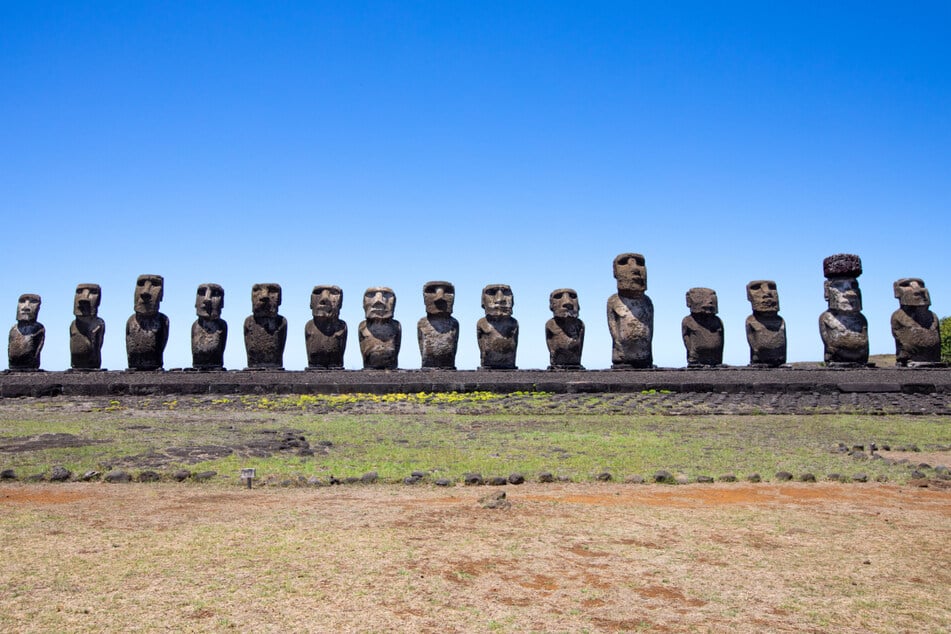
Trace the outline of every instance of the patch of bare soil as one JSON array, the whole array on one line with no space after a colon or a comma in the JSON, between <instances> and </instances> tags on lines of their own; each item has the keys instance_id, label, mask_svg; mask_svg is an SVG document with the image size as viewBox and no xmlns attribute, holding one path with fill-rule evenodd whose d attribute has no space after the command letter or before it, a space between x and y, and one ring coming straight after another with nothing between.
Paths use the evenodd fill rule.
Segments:
<instances>
[{"instance_id":1,"label":"patch of bare soil","mask_svg":"<svg viewBox=\"0 0 951 634\"><path fill-rule=\"evenodd\" d=\"M68 433L48 433L35 436L11 438L5 443L0 446L0 451L10 453L40 451L48 449L71 448L80 447L112 442L111 440L99 440L79 437Z\"/></svg>"},{"instance_id":2,"label":"patch of bare soil","mask_svg":"<svg viewBox=\"0 0 951 634\"><path fill-rule=\"evenodd\" d=\"M505 488L510 507L488 510L477 502L487 489L476 487L435 488L379 486L306 489L235 489L157 484L132 486L74 483L0 486L0 552L6 572L0 580L0 631L170 630L484 632L637 631L844 632L948 631L951 615L945 599L951 592L951 491L879 484L716 484L679 486L603 484L530 484Z\"/></svg>"}]
</instances>

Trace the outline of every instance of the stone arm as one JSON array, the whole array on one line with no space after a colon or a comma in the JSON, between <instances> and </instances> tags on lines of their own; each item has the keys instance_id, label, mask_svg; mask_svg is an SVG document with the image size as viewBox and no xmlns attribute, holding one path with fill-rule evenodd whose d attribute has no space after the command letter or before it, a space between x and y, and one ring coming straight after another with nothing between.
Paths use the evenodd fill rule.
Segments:
<instances>
[{"instance_id":1,"label":"stone arm","mask_svg":"<svg viewBox=\"0 0 951 634\"><path fill-rule=\"evenodd\" d=\"M287 337L287 321L285 317L279 316L280 321L277 329L276 334L278 341L278 346L279 350L284 351Z\"/></svg>"},{"instance_id":2,"label":"stone arm","mask_svg":"<svg viewBox=\"0 0 951 634\"><path fill-rule=\"evenodd\" d=\"M165 315L161 313L158 313L158 317L161 323L161 327L157 337L158 350L164 351L169 337L169 329L170 325L169 318Z\"/></svg>"},{"instance_id":3,"label":"stone arm","mask_svg":"<svg viewBox=\"0 0 951 634\"><path fill-rule=\"evenodd\" d=\"M400 322L396 320L393 320L393 324L395 329L394 340L394 350L396 355L398 356L401 346L402 331Z\"/></svg>"}]
</instances>

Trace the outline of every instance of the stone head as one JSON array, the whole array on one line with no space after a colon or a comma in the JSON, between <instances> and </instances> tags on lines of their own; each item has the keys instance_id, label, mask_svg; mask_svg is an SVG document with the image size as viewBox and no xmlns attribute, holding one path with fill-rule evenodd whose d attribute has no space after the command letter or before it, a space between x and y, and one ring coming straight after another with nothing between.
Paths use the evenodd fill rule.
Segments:
<instances>
[{"instance_id":1,"label":"stone head","mask_svg":"<svg viewBox=\"0 0 951 634\"><path fill-rule=\"evenodd\" d=\"M928 307L931 305L930 294L923 280L919 278L903 278L894 282L893 288L895 297L899 300L901 306L916 307Z\"/></svg>"},{"instance_id":2,"label":"stone head","mask_svg":"<svg viewBox=\"0 0 951 634\"><path fill-rule=\"evenodd\" d=\"M23 294L18 298L17 315L17 322L27 322L31 323L36 322L42 301L40 296L36 294Z\"/></svg>"},{"instance_id":3,"label":"stone head","mask_svg":"<svg viewBox=\"0 0 951 634\"><path fill-rule=\"evenodd\" d=\"M313 287L311 296L310 305L313 317L319 319L338 319L342 305L343 297L343 292L340 287L333 285L318 285Z\"/></svg>"},{"instance_id":4,"label":"stone head","mask_svg":"<svg viewBox=\"0 0 951 634\"><path fill-rule=\"evenodd\" d=\"M551 292L549 298L549 307L555 318L578 318L580 308L577 293L574 289L567 288L561 288Z\"/></svg>"},{"instance_id":5,"label":"stone head","mask_svg":"<svg viewBox=\"0 0 951 634\"><path fill-rule=\"evenodd\" d=\"M196 292L195 308L197 316L204 319L217 320L221 318L221 312L224 306L224 290L222 286L212 283L205 283L198 286Z\"/></svg>"},{"instance_id":6,"label":"stone head","mask_svg":"<svg viewBox=\"0 0 951 634\"><path fill-rule=\"evenodd\" d=\"M645 259L643 255L636 253L623 253L615 257L613 264L613 270L618 290L634 294L643 294L647 289L647 276Z\"/></svg>"},{"instance_id":7,"label":"stone head","mask_svg":"<svg viewBox=\"0 0 951 634\"><path fill-rule=\"evenodd\" d=\"M690 288L686 293L686 302L691 314L704 314L715 315L718 311L718 302L716 292L712 289L700 287Z\"/></svg>"},{"instance_id":8,"label":"stone head","mask_svg":"<svg viewBox=\"0 0 951 634\"><path fill-rule=\"evenodd\" d=\"M485 311L486 317L510 317L513 311L514 299L510 286L502 284L491 284L484 287L482 294L482 307Z\"/></svg>"},{"instance_id":9,"label":"stone head","mask_svg":"<svg viewBox=\"0 0 951 634\"><path fill-rule=\"evenodd\" d=\"M273 317L277 315L279 307L282 301L282 290L280 285L275 283L258 283L253 285L251 294L253 315L257 317Z\"/></svg>"},{"instance_id":10,"label":"stone head","mask_svg":"<svg viewBox=\"0 0 951 634\"><path fill-rule=\"evenodd\" d=\"M828 303L829 310L843 312L860 312L862 309L862 300L858 282L855 278L833 278L825 281L824 286L824 296Z\"/></svg>"},{"instance_id":11,"label":"stone head","mask_svg":"<svg viewBox=\"0 0 951 634\"><path fill-rule=\"evenodd\" d=\"M396 297L392 289L388 287L371 287L365 290L363 303L366 319L377 320L388 320L394 317Z\"/></svg>"},{"instance_id":12,"label":"stone head","mask_svg":"<svg viewBox=\"0 0 951 634\"><path fill-rule=\"evenodd\" d=\"M430 281L423 285L423 298L427 315L436 316L448 316L452 314L454 305L455 288L452 283L444 281Z\"/></svg>"},{"instance_id":13,"label":"stone head","mask_svg":"<svg viewBox=\"0 0 951 634\"><path fill-rule=\"evenodd\" d=\"M154 315L158 313L160 304L164 294L164 278L159 275L145 274L147 275L141 275L137 278L135 295L135 312L144 315Z\"/></svg>"},{"instance_id":14,"label":"stone head","mask_svg":"<svg viewBox=\"0 0 951 634\"><path fill-rule=\"evenodd\" d=\"M76 317L84 317L97 316L101 298L101 288L99 284L78 284L75 291L73 312Z\"/></svg>"},{"instance_id":15,"label":"stone head","mask_svg":"<svg viewBox=\"0 0 951 634\"><path fill-rule=\"evenodd\" d=\"M779 311L779 302L776 282L772 280L755 280L748 283L746 287L747 291L747 298L750 303L754 312L767 313L775 313Z\"/></svg>"}]
</instances>

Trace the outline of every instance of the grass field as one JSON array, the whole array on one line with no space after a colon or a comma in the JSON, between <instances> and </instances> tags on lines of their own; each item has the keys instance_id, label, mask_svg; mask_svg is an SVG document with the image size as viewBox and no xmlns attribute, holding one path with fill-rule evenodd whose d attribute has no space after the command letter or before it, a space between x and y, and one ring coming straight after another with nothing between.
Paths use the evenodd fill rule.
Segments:
<instances>
[{"instance_id":1,"label":"grass field","mask_svg":"<svg viewBox=\"0 0 951 634\"><path fill-rule=\"evenodd\" d=\"M650 414L650 394L630 401L589 396L471 394L208 399L52 399L0 401L0 469L13 469L20 481L0 483L0 632L166 631L343 632L945 632L951 629L951 492L938 465L951 463L951 420L946 416L872 415L868 413L716 415L698 406L696 415ZM210 480L127 484L26 482L59 464L79 475L87 471L154 471L167 480L177 470L217 472ZM694 483L697 476L735 474L741 482L677 485L624 483L635 474L648 481L661 468ZM487 477L522 472L529 482L517 487L461 486L462 474L477 471ZM375 485L310 486L371 472L380 474ZM259 477L253 490L243 490L237 470L254 466ZM777 482L781 469L797 477L812 472L820 482ZM505 491L509 505L490 509L480 498ZM416 486L395 485L415 470L427 474ZM533 482L545 471L564 478L549 485ZM616 482L595 482L596 474L610 472ZM766 481L754 484L742 480L756 471ZM828 473L844 474L844 482L827 482ZM869 477L864 485L851 480L860 471ZM432 486L441 477L455 486Z\"/></svg>"}]
</instances>

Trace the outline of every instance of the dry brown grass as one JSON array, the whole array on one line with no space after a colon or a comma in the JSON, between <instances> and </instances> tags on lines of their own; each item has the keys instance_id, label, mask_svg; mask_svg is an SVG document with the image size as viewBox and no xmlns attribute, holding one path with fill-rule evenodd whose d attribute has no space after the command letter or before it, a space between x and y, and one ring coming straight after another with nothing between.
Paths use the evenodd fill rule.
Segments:
<instances>
[{"instance_id":1,"label":"dry brown grass","mask_svg":"<svg viewBox=\"0 0 951 634\"><path fill-rule=\"evenodd\" d=\"M66 485L18 484L0 486L0 527L3 576L0 580L0 630L32 632L71 631L249 631L428 632L735 631L945 632L951 627L947 597L951 594L951 491L877 484L701 485L677 486L598 484L525 485L505 488L513 506L499 510L482 509L477 501L489 488L368 487L240 490L198 486L71 484Z\"/></svg>"}]
</instances>

